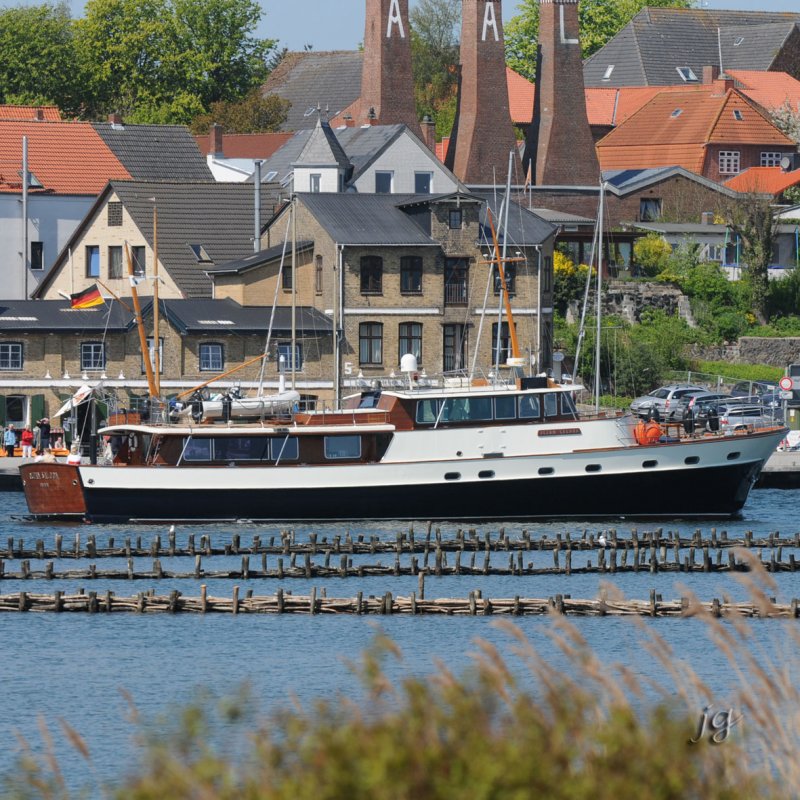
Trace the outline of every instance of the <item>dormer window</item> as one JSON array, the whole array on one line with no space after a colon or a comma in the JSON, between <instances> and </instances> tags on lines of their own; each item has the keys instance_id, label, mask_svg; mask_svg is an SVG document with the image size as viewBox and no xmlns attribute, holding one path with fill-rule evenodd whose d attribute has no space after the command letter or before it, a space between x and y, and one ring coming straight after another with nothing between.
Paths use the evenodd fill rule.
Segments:
<instances>
[{"instance_id":1,"label":"dormer window","mask_svg":"<svg viewBox=\"0 0 800 800\"><path fill-rule=\"evenodd\" d=\"M740 36L737 36L734 42L734 46L737 47L741 45L744 41L744 37Z\"/></svg>"},{"instance_id":2,"label":"dormer window","mask_svg":"<svg viewBox=\"0 0 800 800\"><path fill-rule=\"evenodd\" d=\"M681 108L678 108L674 109L670 116L672 117L670 118L675 118L679 117L682 113L682 109Z\"/></svg>"},{"instance_id":3,"label":"dormer window","mask_svg":"<svg viewBox=\"0 0 800 800\"><path fill-rule=\"evenodd\" d=\"M684 82L698 82L698 78L694 72L690 67L686 66L687 67L675 67Z\"/></svg>"},{"instance_id":4,"label":"dormer window","mask_svg":"<svg viewBox=\"0 0 800 800\"><path fill-rule=\"evenodd\" d=\"M743 116L742 111L738 109L734 109L733 114L734 118L738 121L743 121Z\"/></svg>"},{"instance_id":5,"label":"dormer window","mask_svg":"<svg viewBox=\"0 0 800 800\"><path fill-rule=\"evenodd\" d=\"M610 79L614 69L615 65L611 64L612 65L608 65L603 76L602 80L605 81L611 80Z\"/></svg>"},{"instance_id":6,"label":"dormer window","mask_svg":"<svg viewBox=\"0 0 800 800\"><path fill-rule=\"evenodd\" d=\"M193 253L197 262L200 263L211 263L212 261L211 257L210 257L202 244L188 244Z\"/></svg>"},{"instance_id":7,"label":"dormer window","mask_svg":"<svg viewBox=\"0 0 800 800\"><path fill-rule=\"evenodd\" d=\"M321 173L312 173L310 176L310 193L320 193L321 189Z\"/></svg>"}]
</instances>

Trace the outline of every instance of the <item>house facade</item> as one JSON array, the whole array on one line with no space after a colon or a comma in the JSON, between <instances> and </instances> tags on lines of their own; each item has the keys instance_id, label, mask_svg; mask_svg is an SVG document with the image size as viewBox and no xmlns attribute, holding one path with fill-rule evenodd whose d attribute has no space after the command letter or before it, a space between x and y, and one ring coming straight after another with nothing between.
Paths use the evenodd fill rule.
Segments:
<instances>
[{"instance_id":1,"label":"house facade","mask_svg":"<svg viewBox=\"0 0 800 800\"><path fill-rule=\"evenodd\" d=\"M408 352L416 355L419 369L428 375L469 373L474 359L480 374L487 375L496 361L498 332L500 337L500 363L504 365L509 345L508 316L499 310L500 294L498 279L491 277L491 248L488 215L497 213L494 197L456 192L444 195L379 195L306 193L296 195L294 224L288 219L292 206L288 204L268 225L261 241L265 258L254 255L244 264L224 266L209 272L215 283L215 298L241 296L244 281L249 302L266 304L276 296L280 305L290 304L294 280L296 304L314 307L334 321L334 388L337 395L377 379L400 379L400 358ZM508 267L514 318L523 356L536 372L550 366L552 346L552 250L555 227L517 205L509 215L508 242L515 260ZM291 245L283 250L287 230L295 228L295 277L287 266Z\"/></svg>"}]
</instances>

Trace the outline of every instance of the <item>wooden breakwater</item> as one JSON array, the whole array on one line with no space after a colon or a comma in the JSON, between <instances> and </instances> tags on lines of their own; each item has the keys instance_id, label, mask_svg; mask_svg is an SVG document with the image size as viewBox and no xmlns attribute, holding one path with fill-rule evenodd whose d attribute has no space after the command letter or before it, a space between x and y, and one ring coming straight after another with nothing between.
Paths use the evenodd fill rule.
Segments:
<instances>
[{"instance_id":1,"label":"wooden breakwater","mask_svg":"<svg viewBox=\"0 0 800 800\"><path fill-rule=\"evenodd\" d=\"M735 551L718 548L713 554L708 546L698 549L691 546L684 552L677 544L672 548L652 546L635 550L596 550L597 562L588 559L584 565L573 564L573 550L552 550L553 566L535 566L533 561L525 562L523 552L509 553L506 564L491 564L492 553L486 551L479 560L477 552L468 553L462 561L462 551L448 553L438 548L420 558L411 555L406 563L402 563L400 554L395 554L393 564L355 563L347 554L338 555L338 564L331 564L331 553L327 552L322 563L313 561L309 552L269 560L266 552L257 557L242 555L240 568L210 569L200 553L195 554L192 571L164 569L160 558L153 558L151 568L142 567L141 561L128 556L124 569L108 569L91 562L83 569L56 569L54 561L47 561L42 569L32 569L30 559L22 559L17 570L7 569L7 562L0 557L0 580L90 580L103 579L124 580L147 579L287 579L344 578L376 576L526 576L676 572L694 573L748 572L753 569L753 560L769 572L795 572L800 566L800 559L791 552L784 561L782 546L774 547L766 560L761 549L750 558L742 559Z\"/></svg>"},{"instance_id":2,"label":"wooden breakwater","mask_svg":"<svg viewBox=\"0 0 800 800\"><path fill-rule=\"evenodd\" d=\"M785 617L796 619L800 616L800 601L794 599L788 604L742 602L714 599L708 602L691 601L686 597L666 602L652 590L648 600L609 599L605 597L594 599L573 599L567 595L557 595L545 598L484 598L479 591L470 592L466 598L447 598L425 599L412 592L407 598L390 594L364 596L361 591L353 598L326 597L324 591L318 596L315 588L305 597L278 590L275 595L257 596L250 591L241 596L237 585L229 598L208 595L204 584L198 597L188 597L175 590L166 595L143 592L135 596L121 597L109 591L68 594L58 591L51 594L20 593L13 595L0 595L0 612L80 612L92 614L107 613L186 613L352 615L397 615L487 616L496 614L518 616L544 615L595 616L691 617L704 613L717 617L735 616L768 618Z\"/></svg>"},{"instance_id":3,"label":"wooden breakwater","mask_svg":"<svg viewBox=\"0 0 800 800\"><path fill-rule=\"evenodd\" d=\"M495 535L488 531L481 533L474 529L458 530L453 536L442 535L440 529L431 530L430 526L425 534L417 534L411 529L382 537L372 534L321 536L312 532L303 540L298 539L293 530L266 537L254 534L248 544L235 532L228 541L214 543L212 535L188 533L185 544L178 544L176 532L170 532L164 537L156 533L146 544L141 535L120 539L109 535L105 544L99 543L94 533L85 537L75 532L72 542L65 542L62 534L55 534L53 546L46 546L43 539L37 539L33 547L27 546L23 538L8 537L6 547L0 550L0 557L15 559L105 558L151 556L239 555L348 554L353 555L395 553L421 554L437 550L442 552L577 551L591 550L636 551L655 548L702 549L800 547L800 532L788 535L775 531L761 537L748 530L738 537L729 537L727 531L712 529L707 536L698 528L690 537L675 531L659 529L641 532L633 528L627 536L620 536L615 529L592 532L585 530L580 535L568 532L537 536L524 529L518 536L508 534L502 527Z\"/></svg>"}]
</instances>

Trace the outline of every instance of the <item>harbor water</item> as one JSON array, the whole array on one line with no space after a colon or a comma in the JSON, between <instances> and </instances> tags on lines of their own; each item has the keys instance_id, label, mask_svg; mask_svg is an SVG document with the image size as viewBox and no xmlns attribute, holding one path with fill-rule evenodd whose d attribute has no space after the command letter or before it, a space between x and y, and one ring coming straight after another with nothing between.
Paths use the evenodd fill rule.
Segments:
<instances>
[{"instance_id":1,"label":"harbor water","mask_svg":"<svg viewBox=\"0 0 800 800\"><path fill-rule=\"evenodd\" d=\"M525 683L525 669L512 653L511 638L490 616L368 616L336 615L0 613L3 661L4 712L0 718L0 774L10 773L20 753L19 736L41 751L40 718L57 731L61 718L84 737L100 779L114 783L135 766L141 754L130 715L130 698L142 719L155 727L181 706L236 694L245 685L254 711L264 716L297 700L304 705L342 695L358 700L364 695L350 664L374 639L377 628L389 634L402 651L402 660L388 659L386 669L389 678L434 674L440 661L457 673L469 668L477 637L493 641ZM641 572L636 573L552 575L427 575L425 597L464 597L479 588L484 598L545 597L568 593L573 598L595 598L609 582L630 598L647 599L654 588L666 602L693 591L702 600L717 598L746 599L747 591L730 573ZM257 595L273 595L279 587L298 596L325 589L329 597L409 595L418 589L417 577L388 575L340 578L156 579L16 578L20 561L5 558L5 576L0 582L0 594L94 591L128 597L153 588L159 596L178 588L184 596L198 596L204 582L210 595L230 597L234 584ZM621 520L611 522L501 523L510 537L527 530L533 539L570 532L573 538L613 526L621 537L658 527L689 537L698 529L740 538L748 530L761 537L778 530L783 538L798 533L798 492L766 489L752 492L741 519L697 522L676 520L642 524ZM95 536L100 548L113 536L118 545L128 536L149 543L158 532L166 541L167 531L150 526L76 525L28 521L22 493L0 492L0 550L10 537L32 549L38 539L51 549L56 535L62 533L66 548L76 533ZM611 672L621 662L643 678L668 685L670 679L643 647L642 635L630 620L610 617L576 617L571 620ZM737 683L726 658L708 638L705 624L697 619L655 619L643 623L662 637L721 698ZM241 524L177 526L177 543L184 547L189 534L211 535L214 545L230 542L237 533L244 545L256 534L264 542L280 534L281 527ZM409 530L409 522L361 522L342 525L291 526L299 543L312 532L318 536L375 535L393 542L398 532ZM753 645L783 664L797 659L796 645L780 633L783 622L756 619L751 622ZM555 670L569 668L548 634L554 622L549 617L533 616L513 620ZM60 736L54 745L67 781L71 787L93 786L89 766ZM776 587L768 592L783 604L800 595L800 575L786 571L775 574ZM241 556L209 556L204 569L240 569ZM161 557L164 571L191 572L190 558ZM393 554L355 555L354 563L393 564ZM552 551L525 553L535 566L553 566ZM102 558L102 568L125 570L126 558ZM76 569L76 561L64 558L55 563L56 574ZM453 536L464 524L440 523L442 537ZM496 534L501 525L484 522L470 527ZM598 556L590 551L574 553L582 565ZM800 555L784 543L783 558ZM142 558L141 572L149 570L153 559ZM424 534L428 523L421 521L413 527ZM31 570L42 571L44 565L31 562Z\"/></svg>"}]
</instances>

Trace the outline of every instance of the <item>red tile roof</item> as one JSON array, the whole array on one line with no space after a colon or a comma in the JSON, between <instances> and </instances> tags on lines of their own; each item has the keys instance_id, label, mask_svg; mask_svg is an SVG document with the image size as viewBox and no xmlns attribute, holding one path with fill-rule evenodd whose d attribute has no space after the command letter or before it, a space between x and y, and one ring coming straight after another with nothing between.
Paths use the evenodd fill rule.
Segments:
<instances>
[{"instance_id":1,"label":"red tile roof","mask_svg":"<svg viewBox=\"0 0 800 800\"><path fill-rule=\"evenodd\" d=\"M61 120L60 108L53 106L33 106L11 105L0 105L0 120L37 120L37 113L41 113L40 121L42 120L57 121Z\"/></svg>"},{"instance_id":2,"label":"red tile roof","mask_svg":"<svg viewBox=\"0 0 800 800\"><path fill-rule=\"evenodd\" d=\"M753 167L740 173L727 181L725 186L739 192L753 192L767 194L778 195L787 189L800 183L800 169L787 172L778 167Z\"/></svg>"},{"instance_id":3,"label":"red tile roof","mask_svg":"<svg viewBox=\"0 0 800 800\"><path fill-rule=\"evenodd\" d=\"M513 123L519 125L529 124L532 120L534 93L534 84L525 78L509 68L506 68L510 114Z\"/></svg>"},{"instance_id":4,"label":"red tile roof","mask_svg":"<svg viewBox=\"0 0 800 800\"><path fill-rule=\"evenodd\" d=\"M597 143L598 157L603 170L653 167L679 165L696 172L702 172L706 144L711 143L793 146L792 140L776 128L762 111L735 89L720 93L718 86L680 92L659 92L646 104Z\"/></svg>"},{"instance_id":5,"label":"red tile roof","mask_svg":"<svg viewBox=\"0 0 800 800\"><path fill-rule=\"evenodd\" d=\"M736 80L736 86L747 96L755 102L770 111L778 109L788 101L796 111L800 108L800 81L785 72L757 71L748 70L727 70L728 74Z\"/></svg>"},{"instance_id":6,"label":"red tile roof","mask_svg":"<svg viewBox=\"0 0 800 800\"><path fill-rule=\"evenodd\" d=\"M28 137L28 164L30 170L47 191L57 194L98 195L110 179L131 179L130 175L89 123L78 122L18 121L0 120L0 192L16 193L21 191L20 171L22 158L22 137Z\"/></svg>"},{"instance_id":7,"label":"red tile roof","mask_svg":"<svg viewBox=\"0 0 800 800\"><path fill-rule=\"evenodd\" d=\"M292 137L292 133L274 132L270 133L240 134L223 133L223 150L225 158L267 158L271 156ZM210 135L198 135L194 137L202 154L212 154L210 136Z\"/></svg>"}]
</instances>

